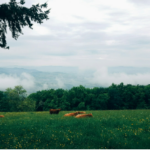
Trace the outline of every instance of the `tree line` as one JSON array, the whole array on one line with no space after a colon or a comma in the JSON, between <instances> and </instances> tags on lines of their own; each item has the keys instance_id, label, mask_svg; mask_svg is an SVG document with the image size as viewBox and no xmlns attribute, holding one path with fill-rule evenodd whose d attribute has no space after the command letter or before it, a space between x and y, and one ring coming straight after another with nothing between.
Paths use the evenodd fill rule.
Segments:
<instances>
[{"instance_id":1,"label":"tree line","mask_svg":"<svg viewBox=\"0 0 150 150\"><path fill-rule=\"evenodd\" d=\"M0 111L47 111L52 108L54 109L56 108L60 108L63 110L108 110L131 109L149 109L150 107L150 85L133 85L129 84L125 85L122 83L118 84L120 85L113 84L110 86L106 88L102 87L86 88L85 87L81 85L77 87L74 87L69 90L59 89L53 89L38 91L27 96L26 91L22 86L15 86L14 90L13 88L8 88L4 91L0 91Z\"/></svg>"}]
</instances>

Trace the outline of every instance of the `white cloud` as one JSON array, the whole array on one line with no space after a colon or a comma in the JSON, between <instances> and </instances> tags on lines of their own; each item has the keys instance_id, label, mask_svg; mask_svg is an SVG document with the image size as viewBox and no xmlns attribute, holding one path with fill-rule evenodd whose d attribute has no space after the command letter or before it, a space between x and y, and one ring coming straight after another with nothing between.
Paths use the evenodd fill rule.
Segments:
<instances>
[{"instance_id":1,"label":"white cloud","mask_svg":"<svg viewBox=\"0 0 150 150\"><path fill-rule=\"evenodd\" d=\"M121 73L117 73L109 74L107 70L107 68L103 67L99 68L101 69L95 71L93 74L92 78L87 78L88 81L93 84L97 84L98 86L102 86L107 87L111 85L112 83L116 84L120 84L122 81L125 85L128 84L136 85L138 84L142 85L146 85L150 84L150 73L146 73L142 74L143 73L134 74L128 75L130 74Z\"/></svg>"},{"instance_id":2,"label":"white cloud","mask_svg":"<svg viewBox=\"0 0 150 150\"><path fill-rule=\"evenodd\" d=\"M56 78L57 84L57 86L55 87L59 88L63 88L64 87L64 83L63 82L60 78Z\"/></svg>"},{"instance_id":3,"label":"white cloud","mask_svg":"<svg viewBox=\"0 0 150 150\"><path fill-rule=\"evenodd\" d=\"M13 88L18 85L24 86L23 87L27 90L32 90L30 89L34 88L35 84L34 77L29 74L25 73L23 73L19 76L15 75L16 74L10 75L12 74L8 75L4 74L0 74L0 90L4 90L9 87L12 88Z\"/></svg>"},{"instance_id":4,"label":"white cloud","mask_svg":"<svg viewBox=\"0 0 150 150\"><path fill-rule=\"evenodd\" d=\"M38 36L49 35L53 33L51 32L50 28L42 26L38 24L34 24L33 26L33 30L30 30L32 31L28 33L28 36L32 35L30 36L34 35L32 36ZM24 32L26 32L25 30Z\"/></svg>"},{"instance_id":5,"label":"white cloud","mask_svg":"<svg viewBox=\"0 0 150 150\"><path fill-rule=\"evenodd\" d=\"M8 88L11 87L9 88L13 88L18 85L24 86L22 87L29 92L29 93L38 91L42 90L46 90L51 88L55 88L55 89L59 88L63 88L64 87L64 83L63 83L62 79L57 77L56 79L56 83L49 85L49 81L46 82L48 83L40 82L40 85L37 79L37 82L33 76L29 74L24 72L19 75L13 74L0 74L0 90L4 91Z\"/></svg>"},{"instance_id":6,"label":"white cloud","mask_svg":"<svg viewBox=\"0 0 150 150\"><path fill-rule=\"evenodd\" d=\"M48 89L48 84L44 83L43 86L44 87L41 89L46 90Z\"/></svg>"}]
</instances>

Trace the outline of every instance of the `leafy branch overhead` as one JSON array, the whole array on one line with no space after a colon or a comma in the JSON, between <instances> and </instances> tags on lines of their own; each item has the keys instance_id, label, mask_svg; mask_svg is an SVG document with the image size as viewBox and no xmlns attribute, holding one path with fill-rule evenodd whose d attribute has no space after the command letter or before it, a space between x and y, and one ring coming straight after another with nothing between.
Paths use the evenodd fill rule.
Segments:
<instances>
[{"instance_id":1,"label":"leafy branch overhead","mask_svg":"<svg viewBox=\"0 0 150 150\"><path fill-rule=\"evenodd\" d=\"M6 35L5 35L7 32L7 25L12 33L12 36L16 41L20 33L23 34L22 32L22 28L25 26L29 26L29 28L33 29L32 26L33 26L32 21L36 22L40 24L44 22L43 21L44 19L48 20L48 14L50 13L50 9L43 11L42 8L47 8L47 3L41 4L42 5L36 4L38 5L32 5L32 7L31 8L23 7L22 5L26 4L24 0L19 0L21 1L17 3L16 0L10 0L9 4L4 4L0 5L0 47L9 49L9 46L7 46ZM18 5L19 3L20 5L20 6Z\"/></svg>"}]
</instances>

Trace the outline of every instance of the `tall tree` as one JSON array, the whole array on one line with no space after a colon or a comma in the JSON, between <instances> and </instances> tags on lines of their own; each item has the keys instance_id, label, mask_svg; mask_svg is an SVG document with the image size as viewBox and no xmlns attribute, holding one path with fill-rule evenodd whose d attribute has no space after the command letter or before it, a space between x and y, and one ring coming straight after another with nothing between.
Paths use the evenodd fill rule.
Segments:
<instances>
[{"instance_id":1,"label":"tall tree","mask_svg":"<svg viewBox=\"0 0 150 150\"><path fill-rule=\"evenodd\" d=\"M9 102L6 97L6 94L2 91L0 91L0 111L6 112L10 110L9 103Z\"/></svg>"},{"instance_id":2,"label":"tall tree","mask_svg":"<svg viewBox=\"0 0 150 150\"><path fill-rule=\"evenodd\" d=\"M26 96L26 91L23 87L18 85L19 86L15 86L13 90L12 88L7 88L4 93L4 99L2 100L7 101L9 102L10 110L11 111L18 111L18 106L19 106L21 102L25 100L27 95Z\"/></svg>"},{"instance_id":3,"label":"tall tree","mask_svg":"<svg viewBox=\"0 0 150 150\"><path fill-rule=\"evenodd\" d=\"M0 5L0 47L9 49L9 46L7 46L6 35L5 35L7 32L7 25L8 25L11 32L12 32L12 36L16 41L20 33L23 34L22 32L22 28L25 26L29 26L29 28L33 29L32 26L33 24L30 22L32 21L36 22L40 24L44 22L43 21L45 18L46 20L49 19L48 16L49 12L50 14L50 9L49 9L45 11L42 10L43 6L45 8L47 8L47 3L41 4L42 5L36 4L38 5L31 5L33 6L30 8L25 7L17 5L19 4L23 5L25 4L25 1L24 0L20 0L20 2L18 3L17 4L16 0L10 0L9 4L4 4Z\"/></svg>"}]
</instances>

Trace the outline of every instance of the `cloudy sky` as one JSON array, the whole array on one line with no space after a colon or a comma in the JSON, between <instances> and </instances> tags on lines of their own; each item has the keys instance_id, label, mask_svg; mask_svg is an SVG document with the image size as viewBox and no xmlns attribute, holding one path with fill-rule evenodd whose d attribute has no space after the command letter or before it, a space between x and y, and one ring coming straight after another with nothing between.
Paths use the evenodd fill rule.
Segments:
<instances>
[{"instance_id":1,"label":"cloudy sky","mask_svg":"<svg viewBox=\"0 0 150 150\"><path fill-rule=\"evenodd\" d=\"M7 42L10 47L10 50L0 49L0 67L19 66L64 66L77 67L82 70L91 69L95 69L96 72L93 74L95 82L99 81L100 76L104 76L104 80L110 79L112 83L115 78L116 80L116 76L109 78L107 72L107 67L116 66L150 67L149 59L150 57L150 1L148 0L62 0L48 0L48 6L51 10L49 16L50 19L39 25L34 23L33 30L26 27L23 30L24 35L20 35L17 41L12 39L10 31L7 35ZM29 7L33 4L42 3L46 2L46 0L26 0L25 6ZM123 75L119 82L125 77L130 83L135 77L130 76L126 77ZM138 76L136 81L143 82L142 76ZM7 0L1 0L1 3L9 1ZM146 75L148 81L150 81L149 75ZM100 68L106 73L103 74Z\"/></svg>"}]
</instances>

